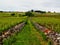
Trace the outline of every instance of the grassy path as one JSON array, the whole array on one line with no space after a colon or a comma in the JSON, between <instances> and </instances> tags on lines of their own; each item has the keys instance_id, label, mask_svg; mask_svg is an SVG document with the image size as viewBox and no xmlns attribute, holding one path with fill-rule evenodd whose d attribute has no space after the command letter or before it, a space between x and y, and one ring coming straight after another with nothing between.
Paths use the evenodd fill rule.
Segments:
<instances>
[{"instance_id":1,"label":"grassy path","mask_svg":"<svg viewBox=\"0 0 60 45\"><path fill-rule=\"evenodd\" d=\"M17 34L19 35L16 36L16 40L17 39L15 43L11 44L14 45L47 45L47 41L46 43L40 35L38 31L37 33L37 31L34 27L34 25L33 27L30 21L28 21L28 22L21 32Z\"/></svg>"}]
</instances>

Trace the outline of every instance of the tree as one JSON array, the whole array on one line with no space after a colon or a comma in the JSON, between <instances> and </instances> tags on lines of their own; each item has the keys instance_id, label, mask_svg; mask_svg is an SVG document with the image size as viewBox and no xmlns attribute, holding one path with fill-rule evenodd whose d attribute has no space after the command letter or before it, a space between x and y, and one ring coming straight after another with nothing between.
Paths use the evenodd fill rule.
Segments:
<instances>
[{"instance_id":1,"label":"tree","mask_svg":"<svg viewBox=\"0 0 60 45\"><path fill-rule=\"evenodd\" d=\"M3 11L0 11L1 14Z\"/></svg>"},{"instance_id":2,"label":"tree","mask_svg":"<svg viewBox=\"0 0 60 45\"><path fill-rule=\"evenodd\" d=\"M34 10L31 10L31 12L34 12Z\"/></svg>"},{"instance_id":3,"label":"tree","mask_svg":"<svg viewBox=\"0 0 60 45\"><path fill-rule=\"evenodd\" d=\"M11 16L15 16L15 13L12 13Z\"/></svg>"},{"instance_id":4,"label":"tree","mask_svg":"<svg viewBox=\"0 0 60 45\"><path fill-rule=\"evenodd\" d=\"M33 16L35 15L31 13L33 12L26 12L25 15L31 17L29 16Z\"/></svg>"},{"instance_id":5,"label":"tree","mask_svg":"<svg viewBox=\"0 0 60 45\"><path fill-rule=\"evenodd\" d=\"M37 10L34 12L42 13L46 13L46 11Z\"/></svg>"}]
</instances>

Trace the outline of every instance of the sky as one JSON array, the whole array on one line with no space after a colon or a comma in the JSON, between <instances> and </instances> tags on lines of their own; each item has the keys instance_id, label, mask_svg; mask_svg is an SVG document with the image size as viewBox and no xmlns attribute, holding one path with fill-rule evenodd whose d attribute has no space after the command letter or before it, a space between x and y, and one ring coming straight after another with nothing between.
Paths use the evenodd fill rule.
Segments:
<instances>
[{"instance_id":1,"label":"sky","mask_svg":"<svg viewBox=\"0 0 60 45\"><path fill-rule=\"evenodd\" d=\"M34 10L38 10L49 11L53 11L60 12L60 0L0 0L0 11L27 11L33 9Z\"/></svg>"}]
</instances>

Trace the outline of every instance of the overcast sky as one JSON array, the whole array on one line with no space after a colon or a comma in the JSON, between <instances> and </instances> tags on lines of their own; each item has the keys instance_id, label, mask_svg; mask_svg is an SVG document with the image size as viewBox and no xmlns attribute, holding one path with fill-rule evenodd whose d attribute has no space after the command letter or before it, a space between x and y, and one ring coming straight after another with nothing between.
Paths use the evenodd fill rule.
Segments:
<instances>
[{"instance_id":1,"label":"overcast sky","mask_svg":"<svg viewBox=\"0 0 60 45\"><path fill-rule=\"evenodd\" d=\"M60 0L0 0L0 10L9 11L25 11L33 9L34 10L40 10L49 11L53 11L60 12Z\"/></svg>"}]
</instances>

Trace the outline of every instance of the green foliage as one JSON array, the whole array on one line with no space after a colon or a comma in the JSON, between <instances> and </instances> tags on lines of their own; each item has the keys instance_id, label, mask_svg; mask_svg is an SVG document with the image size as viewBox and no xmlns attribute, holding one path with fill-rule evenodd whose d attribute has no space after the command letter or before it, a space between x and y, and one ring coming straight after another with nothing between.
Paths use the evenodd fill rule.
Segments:
<instances>
[{"instance_id":1,"label":"green foliage","mask_svg":"<svg viewBox=\"0 0 60 45\"><path fill-rule=\"evenodd\" d=\"M34 12L41 13L46 13L46 11L37 10Z\"/></svg>"},{"instance_id":2,"label":"green foliage","mask_svg":"<svg viewBox=\"0 0 60 45\"><path fill-rule=\"evenodd\" d=\"M31 10L31 12L34 12L34 10Z\"/></svg>"},{"instance_id":3,"label":"green foliage","mask_svg":"<svg viewBox=\"0 0 60 45\"><path fill-rule=\"evenodd\" d=\"M35 15L31 12L26 12L25 15L29 17L31 17Z\"/></svg>"},{"instance_id":4,"label":"green foliage","mask_svg":"<svg viewBox=\"0 0 60 45\"><path fill-rule=\"evenodd\" d=\"M36 31L32 26L30 22L31 21L27 21L27 23L20 33L18 33L17 37L16 35L17 40L14 44L13 42L13 45L33 45L33 44L37 45L41 45L39 40L36 36L36 34L35 36Z\"/></svg>"},{"instance_id":5,"label":"green foliage","mask_svg":"<svg viewBox=\"0 0 60 45\"><path fill-rule=\"evenodd\" d=\"M12 13L11 16L15 16L15 13Z\"/></svg>"},{"instance_id":6,"label":"green foliage","mask_svg":"<svg viewBox=\"0 0 60 45\"><path fill-rule=\"evenodd\" d=\"M50 41L49 40L48 45L52 45L52 41Z\"/></svg>"},{"instance_id":7,"label":"green foliage","mask_svg":"<svg viewBox=\"0 0 60 45\"><path fill-rule=\"evenodd\" d=\"M21 15L23 14L19 14L19 17L23 16Z\"/></svg>"},{"instance_id":8,"label":"green foliage","mask_svg":"<svg viewBox=\"0 0 60 45\"><path fill-rule=\"evenodd\" d=\"M37 31L31 23L29 19L27 22L27 23L21 32L17 34L19 35L16 36L17 39L15 43L12 44L15 45L42 45L43 42L43 45L47 45L47 42L44 43L44 41L40 35L38 31L37 33Z\"/></svg>"},{"instance_id":9,"label":"green foliage","mask_svg":"<svg viewBox=\"0 0 60 45\"><path fill-rule=\"evenodd\" d=\"M0 13L3 13L3 11L0 11Z\"/></svg>"},{"instance_id":10,"label":"green foliage","mask_svg":"<svg viewBox=\"0 0 60 45\"><path fill-rule=\"evenodd\" d=\"M47 42L44 42L43 38L40 36L39 32L37 32L37 31L31 23L30 20L27 20L27 23L20 33L18 33L18 34L11 37L9 37L11 38L4 41L4 45L9 45L7 44L12 45L42 45L43 42L43 45L47 45Z\"/></svg>"},{"instance_id":11,"label":"green foliage","mask_svg":"<svg viewBox=\"0 0 60 45\"><path fill-rule=\"evenodd\" d=\"M57 32L60 33L60 19L52 17L33 17L33 19L31 19L35 22L37 22L42 25L43 25L48 28Z\"/></svg>"},{"instance_id":12,"label":"green foliage","mask_svg":"<svg viewBox=\"0 0 60 45\"><path fill-rule=\"evenodd\" d=\"M12 36L4 40L3 39L3 44L6 45L10 45L16 41L16 36L15 34L12 38Z\"/></svg>"},{"instance_id":13,"label":"green foliage","mask_svg":"<svg viewBox=\"0 0 60 45\"><path fill-rule=\"evenodd\" d=\"M3 30L7 30L13 26L14 26L19 23L25 20L27 18L25 17L6 17L8 18L4 17L1 17L0 20L0 32L5 31Z\"/></svg>"},{"instance_id":14,"label":"green foliage","mask_svg":"<svg viewBox=\"0 0 60 45\"><path fill-rule=\"evenodd\" d=\"M25 23L26 24L25 27L22 30L21 32L19 32L17 35L12 36L6 40L4 40L4 45L42 45L43 44L43 45L47 45L47 43L50 45L51 45L51 41L48 42L48 41L46 42L47 39L46 36L44 35L45 34L40 31L40 34L39 31L38 31L34 28L34 26L31 24L30 20L28 19L31 18L31 19L33 22L38 22L40 24L44 25L49 28L53 26L54 28L53 29L55 31L60 33L60 18L57 18L57 17L55 18L54 16L53 17L48 17L48 16L47 17L46 16L44 17L42 16L42 17L31 17L35 15L32 12L27 12L25 14L27 16L27 18L26 17L13 17L14 15L15 14L17 15L20 16L20 13L19 14L15 13L13 14L13 13L10 13L10 14L12 17L8 17L6 18L6 17L0 17L0 32L4 31L3 31L8 29L17 24L20 23L20 22L25 21L26 23ZM3 13L3 16L4 14L7 16L8 14ZM0 13L2 15L2 14ZM33 11L33 10L32 10ZM11 14L12 14L12 15ZM45 15L45 14L44 15ZM47 14L48 15L48 14ZM13 16L12 16L13 15ZM59 17L59 16L58 16ZM56 27L56 28L55 28Z\"/></svg>"}]
</instances>

